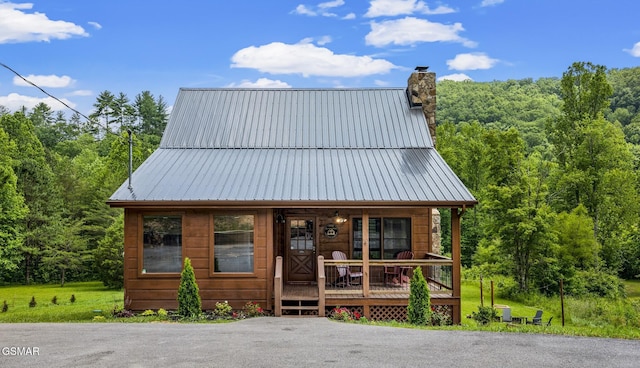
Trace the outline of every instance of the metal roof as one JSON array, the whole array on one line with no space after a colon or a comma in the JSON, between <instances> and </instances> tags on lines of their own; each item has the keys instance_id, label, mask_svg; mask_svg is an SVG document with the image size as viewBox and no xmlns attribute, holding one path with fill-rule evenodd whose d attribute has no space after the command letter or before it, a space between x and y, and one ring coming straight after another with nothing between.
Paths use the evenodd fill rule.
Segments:
<instances>
[{"instance_id":1,"label":"metal roof","mask_svg":"<svg viewBox=\"0 0 640 368\"><path fill-rule=\"evenodd\" d=\"M474 205L476 200L433 148L419 149L172 149L158 149L136 170L132 178L132 191L128 190L126 181L111 197L111 201L159 201L232 202L294 202L391 202L405 205L421 203L465 204Z\"/></svg>"},{"instance_id":2,"label":"metal roof","mask_svg":"<svg viewBox=\"0 0 640 368\"><path fill-rule=\"evenodd\" d=\"M435 150L421 109L410 109L404 89L181 89L159 148L133 174L131 191L126 181L108 200L112 206L134 206L172 204L221 205L236 203L282 206L312 203L316 206L342 203L397 206L426 205L458 206L475 204L476 200Z\"/></svg>"},{"instance_id":3,"label":"metal roof","mask_svg":"<svg viewBox=\"0 0 640 368\"><path fill-rule=\"evenodd\" d=\"M433 145L421 108L410 109L405 90L399 88L371 89L181 89L179 93L161 142L160 148L388 148L429 147Z\"/></svg>"}]
</instances>

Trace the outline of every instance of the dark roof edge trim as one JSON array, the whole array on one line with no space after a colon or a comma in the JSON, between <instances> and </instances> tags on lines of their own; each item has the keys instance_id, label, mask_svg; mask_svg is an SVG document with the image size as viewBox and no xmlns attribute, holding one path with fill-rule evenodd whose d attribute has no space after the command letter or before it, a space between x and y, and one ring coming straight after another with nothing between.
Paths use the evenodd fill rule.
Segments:
<instances>
[{"instance_id":1,"label":"dark roof edge trim","mask_svg":"<svg viewBox=\"0 0 640 368\"><path fill-rule=\"evenodd\" d=\"M391 202L361 201L357 202L349 201L267 201L159 201L106 201L108 205L115 208L138 208L142 209L146 208L153 209L161 208L170 209L176 209L181 208L186 209L209 208L227 209L232 208L242 209L251 208L313 208L324 209L328 208L332 209L336 208L347 209L370 208L422 208L426 207L437 208L467 208L475 206L479 201L454 201L438 202Z\"/></svg>"}]
</instances>

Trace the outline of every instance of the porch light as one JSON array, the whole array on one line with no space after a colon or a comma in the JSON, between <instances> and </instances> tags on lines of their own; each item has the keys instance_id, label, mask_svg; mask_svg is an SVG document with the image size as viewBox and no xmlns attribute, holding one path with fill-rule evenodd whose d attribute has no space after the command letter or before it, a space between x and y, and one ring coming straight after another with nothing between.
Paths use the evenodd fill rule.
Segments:
<instances>
[{"instance_id":1,"label":"porch light","mask_svg":"<svg viewBox=\"0 0 640 368\"><path fill-rule=\"evenodd\" d=\"M334 219L335 223L340 224L344 223L348 220L345 218L340 216L338 211L336 211L334 215L335 221Z\"/></svg>"}]
</instances>

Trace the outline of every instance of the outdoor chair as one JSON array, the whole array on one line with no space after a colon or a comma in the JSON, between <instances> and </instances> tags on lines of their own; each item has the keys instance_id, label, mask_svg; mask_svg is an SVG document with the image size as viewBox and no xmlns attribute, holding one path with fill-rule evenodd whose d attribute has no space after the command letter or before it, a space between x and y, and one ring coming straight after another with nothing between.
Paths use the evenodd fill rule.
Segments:
<instances>
[{"instance_id":1,"label":"outdoor chair","mask_svg":"<svg viewBox=\"0 0 640 368\"><path fill-rule=\"evenodd\" d=\"M404 266L384 266L385 285L392 284L401 286L407 277L408 279L407 272L410 267ZM396 255L396 260L413 260L414 256L413 252L409 251L402 251Z\"/></svg>"},{"instance_id":2,"label":"outdoor chair","mask_svg":"<svg viewBox=\"0 0 640 368\"><path fill-rule=\"evenodd\" d=\"M537 311L534 317L533 317L531 321L527 321L527 324L540 325L542 325L542 317L543 311L541 310L537 310Z\"/></svg>"},{"instance_id":3,"label":"outdoor chair","mask_svg":"<svg viewBox=\"0 0 640 368\"><path fill-rule=\"evenodd\" d=\"M361 285L362 283L363 272L352 272L349 266L345 265L337 265L336 268L338 273L338 277L334 283L336 285L349 286L353 284L353 279L359 281L355 284ZM332 251L332 258L335 260L347 260L347 257L345 253L340 251Z\"/></svg>"}]
</instances>

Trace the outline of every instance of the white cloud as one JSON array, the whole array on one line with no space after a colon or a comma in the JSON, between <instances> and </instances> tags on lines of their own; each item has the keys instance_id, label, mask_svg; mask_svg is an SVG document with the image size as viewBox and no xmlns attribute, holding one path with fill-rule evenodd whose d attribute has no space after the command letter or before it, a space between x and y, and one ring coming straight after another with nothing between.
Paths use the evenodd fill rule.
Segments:
<instances>
[{"instance_id":1,"label":"white cloud","mask_svg":"<svg viewBox=\"0 0 640 368\"><path fill-rule=\"evenodd\" d=\"M350 13L346 15L341 19L345 20L349 20L357 18L356 17L355 13Z\"/></svg>"},{"instance_id":2,"label":"white cloud","mask_svg":"<svg viewBox=\"0 0 640 368\"><path fill-rule=\"evenodd\" d=\"M623 51L627 52L631 55L635 57L640 57L640 42L637 42L633 47L632 49L623 49Z\"/></svg>"},{"instance_id":3,"label":"white cloud","mask_svg":"<svg viewBox=\"0 0 640 368\"><path fill-rule=\"evenodd\" d=\"M299 4L293 12L300 15L316 16L317 14L316 12L310 9L306 6L302 4Z\"/></svg>"},{"instance_id":4,"label":"white cloud","mask_svg":"<svg viewBox=\"0 0 640 368\"><path fill-rule=\"evenodd\" d=\"M374 80L374 84L379 87L385 87L389 85L389 82L381 80Z\"/></svg>"},{"instance_id":5,"label":"white cloud","mask_svg":"<svg viewBox=\"0 0 640 368\"><path fill-rule=\"evenodd\" d=\"M388 16L409 15L414 13L431 14L429 15L442 14L446 14L455 12L455 10L447 6L440 5L434 9L430 9L428 5L423 1L409 0L371 0L369 8L365 16L370 18L384 16Z\"/></svg>"},{"instance_id":6,"label":"white cloud","mask_svg":"<svg viewBox=\"0 0 640 368\"><path fill-rule=\"evenodd\" d=\"M460 82L461 81L465 81L467 80L472 81L473 79L465 74L463 73L453 73L455 74L451 74L439 77L437 80L439 81L448 80Z\"/></svg>"},{"instance_id":7,"label":"white cloud","mask_svg":"<svg viewBox=\"0 0 640 368\"><path fill-rule=\"evenodd\" d=\"M44 75L29 75L24 77L25 78L40 87L57 88L64 88L69 86L75 81L68 76ZM18 76L13 76L13 84L17 86L31 86L31 85Z\"/></svg>"},{"instance_id":8,"label":"white cloud","mask_svg":"<svg viewBox=\"0 0 640 368\"><path fill-rule=\"evenodd\" d=\"M291 12L299 15L313 16L317 16L319 15L327 17L338 17L338 15L329 11L331 9L339 7L345 4L344 0L334 0L320 3L316 6L312 6L301 4L296 7L297 8ZM355 14L351 13L341 18L344 19L351 19L355 18Z\"/></svg>"},{"instance_id":9,"label":"white cloud","mask_svg":"<svg viewBox=\"0 0 640 368\"><path fill-rule=\"evenodd\" d=\"M321 37L320 37L317 42L318 45L322 46L324 45L332 42L332 38L330 36L326 35Z\"/></svg>"},{"instance_id":10,"label":"white cloud","mask_svg":"<svg viewBox=\"0 0 640 368\"><path fill-rule=\"evenodd\" d=\"M89 36L83 28L73 23L59 20L50 20L44 13L27 13L22 10L31 10L34 4L28 3L17 4L8 2L0 2L0 44L7 43L15 43L37 41L44 41L48 42L53 39L67 39L73 36Z\"/></svg>"},{"instance_id":11,"label":"white cloud","mask_svg":"<svg viewBox=\"0 0 640 368\"><path fill-rule=\"evenodd\" d=\"M468 70L489 69L493 67L499 60L488 57L485 53L466 53L456 55L454 59L447 60L447 64L450 70Z\"/></svg>"},{"instance_id":12,"label":"white cloud","mask_svg":"<svg viewBox=\"0 0 640 368\"><path fill-rule=\"evenodd\" d=\"M371 21L371 30L365 37L366 44L381 47L391 44L402 45L411 45L422 42L458 42L467 47L475 47L476 43L458 35L464 30L460 22L452 25L447 25L413 17L404 17L406 18L379 22Z\"/></svg>"},{"instance_id":13,"label":"white cloud","mask_svg":"<svg viewBox=\"0 0 640 368\"><path fill-rule=\"evenodd\" d=\"M291 85L285 82L278 80L274 80L266 78L260 78L254 82L247 80L242 81L238 84L232 83L228 85L228 87L235 88L291 88Z\"/></svg>"},{"instance_id":14,"label":"white cloud","mask_svg":"<svg viewBox=\"0 0 640 368\"><path fill-rule=\"evenodd\" d=\"M96 22L90 21L87 23L92 26L96 29L102 29L102 25Z\"/></svg>"},{"instance_id":15,"label":"white cloud","mask_svg":"<svg viewBox=\"0 0 640 368\"><path fill-rule=\"evenodd\" d=\"M344 0L333 0L335 1L330 1L318 4L318 8L323 9L333 8L341 6L345 4Z\"/></svg>"},{"instance_id":16,"label":"white cloud","mask_svg":"<svg viewBox=\"0 0 640 368\"><path fill-rule=\"evenodd\" d=\"M65 94L68 96L89 96L93 95L93 92L90 90L78 90Z\"/></svg>"},{"instance_id":17,"label":"white cloud","mask_svg":"<svg viewBox=\"0 0 640 368\"><path fill-rule=\"evenodd\" d=\"M343 54L335 54L327 48L319 47L307 42L303 42L296 44L287 44L279 42L275 42L260 46L251 46L237 51L232 57L232 68L249 68L258 70L265 73L278 74L300 74L306 77L310 76L341 77L353 77L387 73L397 67L389 61L382 59L374 59L369 56L358 56Z\"/></svg>"},{"instance_id":18,"label":"white cloud","mask_svg":"<svg viewBox=\"0 0 640 368\"><path fill-rule=\"evenodd\" d=\"M24 106L28 109L31 109L40 103L46 103L53 111L58 111L67 109L65 106L56 100L50 97L42 98L20 95L16 93L11 93L7 96L0 96L0 105L4 106L11 111L16 111L20 109ZM66 99L62 98L61 100L74 109L76 105Z\"/></svg>"},{"instance_id":19,"label":"white cloud","mask_svg":"<svg viewBox=\"0 0 640 368\"><path fill-rule=\"evenodd\" d=\"M483 7L494 6L502 3L506 0L483 0L480 6Z\"/></svg>"}]
</instances>

